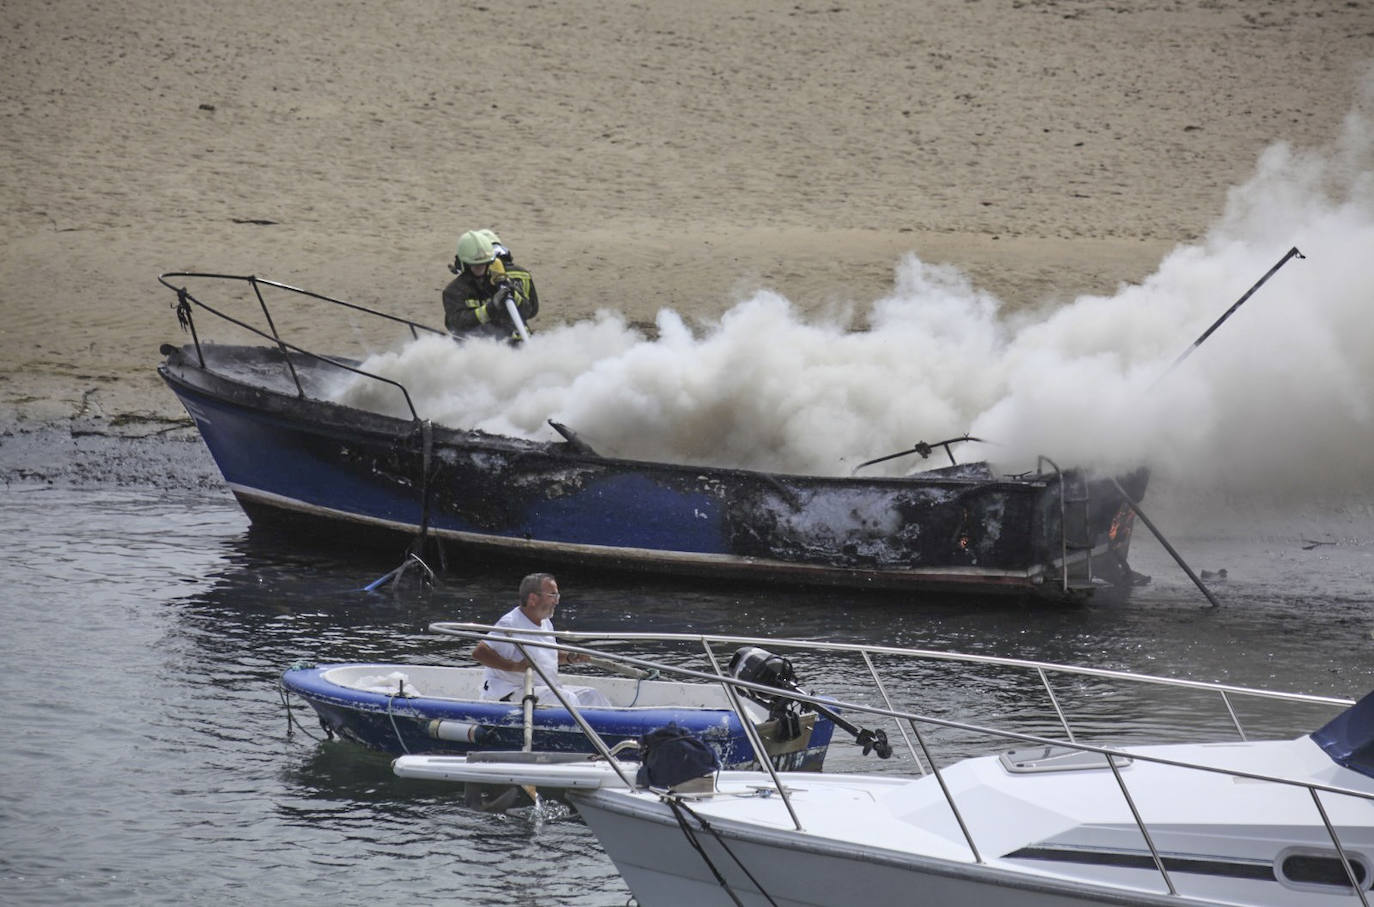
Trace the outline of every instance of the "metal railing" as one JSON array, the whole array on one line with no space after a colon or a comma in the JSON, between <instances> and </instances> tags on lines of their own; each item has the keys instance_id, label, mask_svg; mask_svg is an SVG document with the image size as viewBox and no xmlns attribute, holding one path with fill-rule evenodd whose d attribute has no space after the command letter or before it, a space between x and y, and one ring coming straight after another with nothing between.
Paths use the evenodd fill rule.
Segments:
<instances>
[{"instance_id":1,"label":"metal railing","mask_svg":"<svg viewBox=\"0 0 1374 907\"><path fill-rule=\"evenodd\" d=\"M1067 544L1066 512L1064 484L1065 480L1064 475L1057 464L1047 456L1039 455L1037 459L1037 473L1043 473L1044 466L1047 462L1053 469L1056 481L1059 509L1059 528L1061 583L1061 591L1067 595L1069 588L1069 566ZM1089 561L1089 576L1091 570Z\"/></svg>"},{"instance_id":2,"label":"metal railing","mask_svg":"<svg viewBox=\"0 0 1374 907\"><path fill-rule=\"evenodd\" d=\"M1081 543L1084 551L1085 581L1091 585L1094 579L1093 556L1095 544L1090 523L1090 503L1089 484L1084 475L1077 476L1082 488L1081 497L1066 498L1065 486L1072 472L1064 472L1050 457L1039 455L1037 461L1037 475L1050 475L1043 472L1045 463L1052 467L1058 494L1060 565L1061 592L1067 595L1070 587L1068 527L1067 503L1080 503L1083 509L1081 520L1086 537ZM1108 476L1109 480L1120 496L1122 501L1147 528L1202 593L1212 607L1220 606L1218 600L1153 522L1142 511L1139 503L1131 497L1115 476Z\"/></svg>"},{"instance_id":3,"label":"metal railing","mask_svg":"<svg viewBox=\"0 0 1374 907\"><path fill-rule=\"evenodd\" d=\"M387 321L407 326L413 339L418 339L421 333L449 336L447 332L407 319L361 305L252 275L236 275L190 272L169 272L159 275L158 281L177 294L176 312L181 325L191 333L200 366L207 367L193 313L193 306L273 343L281 351L286 368L299 396L305 399L306 393L291 357L291 353L394 387L400 392L414 422L421 422L408 390L399 382L341 362L337 358L321 355L288 342L280 334L262 291L266 287L341 307ZM266 320L269 330L265 331L219 310L196 297L183 285L177 285L171 281L178 278L245 283L250 287Z\"/></svg>"},{"instance_id":4,"label":"metal railing","mask_svg":"<svg viewBox=\"0 0 1374 907\"><path fill-rule=\"evenodd\" d=\"M1369 907L1368 897L1321 799L1320 794L1348 796L1374 803L1374 794L1342 787L1196 763L1137 752L1133 749L1093 745L1079 740L1050 680L1054 674L1216 694L1242 742L1248 737L1233 704L1233 698L1245 697L1313 706L1349 707L1353 699L1293 693L1029 660L919 649L721 635L558 631L553 642L544 631L522 631L470 623L440 622L429 625L431 632L479 640L491 632L509 635L529 634L516 644L593 655L640 668L723 685L743 727L751 727L737 695L742 690L777 696L779 689L731 677L721 670L712 645L758 646L861 656L884 703L883 707L790 691L786 698L841 711L893 719L923 775L922 755L932 773L976 863L985 861L921 729L935 728L968 732L1002 741L1068 749L1103 756L1170 895L1178 893L1164 860L1117 764L1122 758L1306 790L1361 903ZM878 655L917 660L1016 669L1032 673L1047 694L1052 711L1068 737L1064 740L896 709L871 657ZM712 670L707 672L578 644L587 643L692 643L701 645ZM576 720L602 757L607 759L630 790L636 787L612 756L609 749L572 704L558 691L557 680L539 671L541 677ZM798 832L805 829L784 781L777 774L756 735L749 734L758 762L766 769ZM916 742L913 746L904 726L909 726ZM655 791L664 798L674 796L670 791Z\"/></svg>"}]
</instances>

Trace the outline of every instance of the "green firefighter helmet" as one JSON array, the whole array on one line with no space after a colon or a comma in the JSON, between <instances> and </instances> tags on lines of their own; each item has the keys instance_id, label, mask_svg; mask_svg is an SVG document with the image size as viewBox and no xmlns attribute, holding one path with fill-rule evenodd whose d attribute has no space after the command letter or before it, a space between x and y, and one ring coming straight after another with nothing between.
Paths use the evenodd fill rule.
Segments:
<instances>
[{"instance_id":1,"label":"green firefighter helmet","mask_svg":"<svg viewBox=\"0 0 1374 907\"><path fill-rule=\"evenodd\" d=\"M479 231L467 231L459 239L457 249L457 258L464 267L492 262L496 256L492 242L482 234L489 231Z\"/></svg>"},{"instance_id":2,"label":"green firefighter helmet","mask_svg":"<svg viewBox=\"0 0 1374 907\"><path fill-rule=\"evenodd\" d=\"M511 254L508 248L504 245L499 237L494 230L484 228L474 231L483 237L491 243L495 257L507 263L511 263Z\"/></svg>"}]
</instances>

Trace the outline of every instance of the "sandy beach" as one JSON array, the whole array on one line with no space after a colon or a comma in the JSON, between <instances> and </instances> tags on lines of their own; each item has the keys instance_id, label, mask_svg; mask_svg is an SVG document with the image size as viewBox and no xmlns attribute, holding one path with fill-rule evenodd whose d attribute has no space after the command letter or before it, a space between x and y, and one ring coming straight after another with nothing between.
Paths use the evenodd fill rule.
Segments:
<instances>
[{"instance_id":1,"label":"sandy beach","mask_svg":"<svg viewBox=\"0 0 1374 907\"><path fill-rule=\"evenodd\" d=\"M458 233L475 225L495 227L539 278L543 329L609 308L646 323L664 306L706 322L761 288L781 293L805 316L851 305L860 313L890 291L902 256L955 265L1011 310L1113 291L1150 273L1170 249L1204 235L1270 144L1321 145L1338 133L1374 57L1374 3L1325 0L932 0L832 0L777 3L529 0L490 5L413 0L391 3L28 2L0 6L0 313L0 419L10 428L80 419L114 422L183 416L154 373L159 343L181 340L158 273L181 270L256 274L439 323L439 298Z\"/></svg>"}]
</instances>

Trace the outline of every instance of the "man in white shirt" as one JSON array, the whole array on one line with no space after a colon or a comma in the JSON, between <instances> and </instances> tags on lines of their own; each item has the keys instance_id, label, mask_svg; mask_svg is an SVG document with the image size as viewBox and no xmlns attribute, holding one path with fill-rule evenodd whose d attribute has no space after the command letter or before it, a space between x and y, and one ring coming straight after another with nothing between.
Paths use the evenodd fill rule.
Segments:
<instances>
[{"instance_id":1,"label":"man in white shirt","mask_svg":"<svg viewBox=\"0 0 1374 907\"><path fill-rule=\"evenodd\" d=\"M537 662L547 677L556 678L559 664L574 663L582 659L580 655L532 645L526 647L527 656L512 642L511 638L539 640L540 635L553 640L552 616L560 600L560 592L555 578L549 573L535 573L524 577L519 588L520 604L498 620L494 626L532 632L508 635L493 633L475 646L472 657L485 667L482 699L518 702L524 689L525 671L531 668L531 661ZM603 707L611 705L602 693L592 688L559 684L559 689L578 706ZM558 700L535 672L535 696L545 705L558 705Z\"/></svg>"}]
</instances>

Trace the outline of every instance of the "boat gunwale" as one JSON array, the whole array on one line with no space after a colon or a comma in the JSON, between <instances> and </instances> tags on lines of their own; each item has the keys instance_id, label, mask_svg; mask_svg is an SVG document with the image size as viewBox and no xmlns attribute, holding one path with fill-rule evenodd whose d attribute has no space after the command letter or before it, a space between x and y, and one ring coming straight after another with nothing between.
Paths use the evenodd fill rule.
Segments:
<instances>
[{"instance_id":1,"label":"boat gunwale","mask_svg":"<svg viewBox=\"0 0 1374 907\"><path fill-rule=\"evenodd\" d=\"M425 711L465 712L476 718L520 716L520 703L444 696L391 694L340 683L326 676L331 671L349 668L401 669L408 668L441 668L445 670L480 671L481 668L398 663L333 662L289 668L281 674L280 681L286 690L309 701L317 699L331 706L375 714L420 718ZM582 707L577 710L586 715L631 715L654 711L718 715L724 714L737 722L737 715L727 702L716 706L682 706L666 704L596 707ZM560 715L572 720L570 711L562 705L536 703L534 713L547 721L556 721ZM747 699L742 703L755 725L768 719L765 708ZM691 685L686 681L665 681L675 685ZM397 703L409 704L407 708L397 707Z\"/></svg>"}]
</instances>

